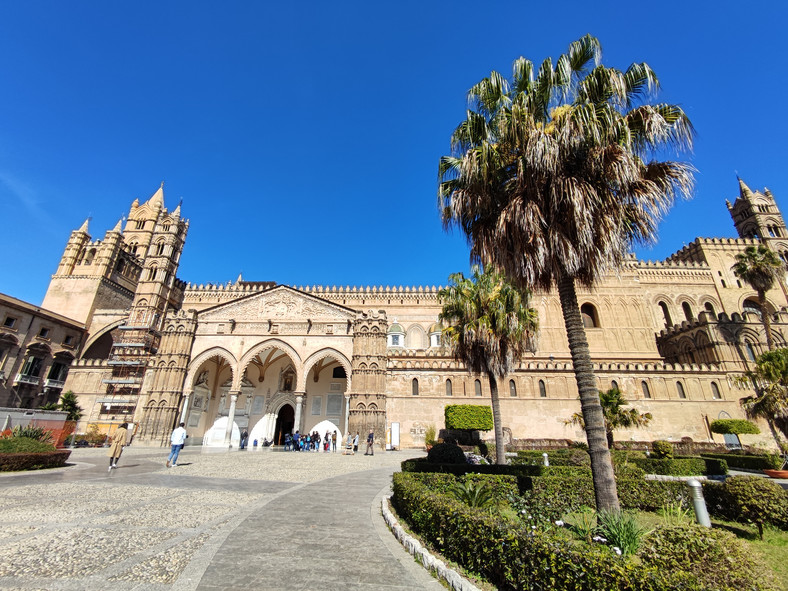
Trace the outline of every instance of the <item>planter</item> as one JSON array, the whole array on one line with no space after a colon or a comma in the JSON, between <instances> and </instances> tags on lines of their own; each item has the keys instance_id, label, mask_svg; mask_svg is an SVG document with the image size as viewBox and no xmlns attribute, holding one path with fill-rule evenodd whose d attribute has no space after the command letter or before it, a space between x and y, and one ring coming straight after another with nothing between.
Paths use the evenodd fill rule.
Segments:
<instances>
[{"instance_id":1,"label":"planter","mask_svg":"<svg viewBox=\"0 0 788 591\"><path fill-rule=\"evenodd\" d=\"M763 470L764 474L765 474L771 478L780 479L788 479L788 470L773 470L767 469Z\"/></svg>"}]
</instances>

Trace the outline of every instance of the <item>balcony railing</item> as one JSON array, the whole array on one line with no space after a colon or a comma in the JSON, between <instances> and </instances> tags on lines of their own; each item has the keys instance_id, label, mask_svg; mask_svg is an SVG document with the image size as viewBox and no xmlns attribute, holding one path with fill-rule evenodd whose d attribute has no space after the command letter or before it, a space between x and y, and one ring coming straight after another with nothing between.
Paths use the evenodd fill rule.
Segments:
<instances>
[{"instance_id":1,"label":"balcony railing","mask_svg":"<svg viewBox=\"0 0 788 591\"><path fill-rule=\"evenodd\" d=\"M44 388L62 389L65 383L65 381L50 379L46 379L44 383Z\"/></svg>"},{"instance_id":2,"label":"balcony railing","mask_svg":"<svg viewBox=\"0 0 788 591\"><path fill-rule=\"evenodd\" d=\"M40 377L27 375L26 374L18 373L14 382L32 385L40 385Z\"/></svg>"}]
</instances>

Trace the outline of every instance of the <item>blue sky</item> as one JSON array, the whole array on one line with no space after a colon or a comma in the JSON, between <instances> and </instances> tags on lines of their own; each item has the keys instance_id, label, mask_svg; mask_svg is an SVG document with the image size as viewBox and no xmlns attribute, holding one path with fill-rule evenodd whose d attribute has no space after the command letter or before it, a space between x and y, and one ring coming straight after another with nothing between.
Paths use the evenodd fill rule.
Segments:
<instances>
[{"instance_id":1,"label":"blue sky","mask_svg":"<svg viewBox=\"0 0 788 591\"><path fill-rule=\"evenodd\" d=\"M434 285L445 283L449 273L468 268L468 251L462 236L443 233L435 201L438 157L448 152L450 134L464 114L466 89L494 69L507 73L520 54L536 62L564 51L570 42L589 32L601 39L604 64L624 68L634 61L647 61L662 80L661 100L682 104L698 131L694 154L686 156L697 168L695 199L678 204L661 225L659 245L636 251L644 259L661 259L698 236L735 236L724 200L736 198L738 174L753 188L769 187L781 205L788 203L788 181L784 172L788 127L783 107L786 91L785 32L788 10L783 3L771 2L596 3L466 2L196 2L29 2L0 3L0 203L2 211L0 291L39 304L69 235L89 215L93 238L100 238L126 213L133 198L147 199L164 180L166 203L171 210L181 198L191 225L178 276L187 281L223 283L243 272L245 278L298 285Z\"/></svg>"}]
</instances>

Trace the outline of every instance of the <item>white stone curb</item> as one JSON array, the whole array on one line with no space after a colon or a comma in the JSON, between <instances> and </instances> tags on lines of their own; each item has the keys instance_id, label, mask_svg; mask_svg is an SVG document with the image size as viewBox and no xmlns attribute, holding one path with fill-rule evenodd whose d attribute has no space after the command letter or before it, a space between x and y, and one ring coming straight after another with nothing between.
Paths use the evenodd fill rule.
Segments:
<instances>
[{"instance_id":1,"label":"white stone curb","mask_svg":"<svg viewBox=\"0 0 788 591\"><path fill-rule=\"evenodd\" d=\"M436 577L446 582L452 591L482 591L454 570L446 566L444 562L435 557L414 538L406 533L388 507L390 496L383 496L381 504L381 512L386 523L396 538L411 555Z\"/></svg>"}]
</instances>

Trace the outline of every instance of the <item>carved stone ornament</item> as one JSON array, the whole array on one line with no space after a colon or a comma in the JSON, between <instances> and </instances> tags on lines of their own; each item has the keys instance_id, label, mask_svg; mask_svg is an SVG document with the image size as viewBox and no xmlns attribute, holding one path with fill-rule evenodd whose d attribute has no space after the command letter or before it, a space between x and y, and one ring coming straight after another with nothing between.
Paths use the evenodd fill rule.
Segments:
<instances>
[{"instance_id":1,"label":"carved stone ornament","mask_svg":"<svg viewBox=\"0 0 788 591\"><path fill-rule=\"evenodd\" d=\"M314 321L319 320L346 321L354 317L354 311L315 296L307 294L285 286L280 286L271 290L218 306L199 314L200 321L219 321L232 319L238 322L267 322L272 319L276 321L290 320L304 322L308 319Z\"/></svg>"}]
</instances>

